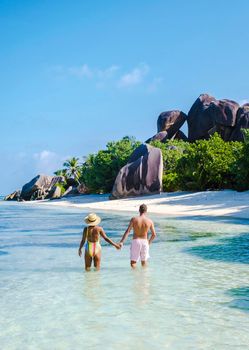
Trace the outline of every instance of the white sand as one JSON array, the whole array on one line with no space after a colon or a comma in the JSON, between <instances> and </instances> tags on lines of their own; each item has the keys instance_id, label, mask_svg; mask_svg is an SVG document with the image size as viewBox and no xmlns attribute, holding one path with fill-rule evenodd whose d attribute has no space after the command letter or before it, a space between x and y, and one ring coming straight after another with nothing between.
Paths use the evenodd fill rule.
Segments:
<instances>
[{"instance_id":1,"label":"white sand","mask_svg":"<svg viewBox=\"0 0 249 350\"><path fill-rule=\"evenodd\" d=\"M43 205L55 206L74 207L85 209L92 211L104 210L113 211L124 211L137 212L140 204L144 203L148 205L148 211L152 213L164 214L168 216L231 216L241 218L249 218L249 191L243 192L238 192L230 190L225 190L223 191L189 192L162 193L157 195L123 199L117 200L109 200L107 195L84 195L57 200L38 202L32 202L35 203L40 203Z\"/></svg>"}]
</instances>

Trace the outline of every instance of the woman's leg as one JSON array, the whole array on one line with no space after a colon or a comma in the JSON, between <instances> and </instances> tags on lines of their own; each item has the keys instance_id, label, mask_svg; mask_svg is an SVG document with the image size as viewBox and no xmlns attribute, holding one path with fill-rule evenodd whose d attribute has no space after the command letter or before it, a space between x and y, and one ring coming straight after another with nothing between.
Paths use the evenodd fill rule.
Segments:
<instances>
[{"instance_id":1,"label":"woman's leg","mask_svg":"<svg viewBox=\"0 0 249 350\"><path fill-rule=\"evenodd\" d=\"M92 258L88 253L86 249L85 251L85 269L86 271L90 271L92 262Z\"/></svg>"},{"instance_id":2,"label":"woman's leg","mask_svg":"<svg viewBox=\"0 0 249 350\"><path fill-rule=\"evenodd\" d=\"M134 270L136 268L136 264L137 262L133 260L131 260L130 263L131 266Z\"/></svg>"},{"instance_id":3,"label":"woman's leg","mask_svg":"<svg viewBox=\"0 0 249 350\"><path fill-rule=\"evenodd\" d=\"M94 267L97 269L95 270L100 270L101 258L101 251L99 251L94 257Z\"/></svg>"}]
</instances>

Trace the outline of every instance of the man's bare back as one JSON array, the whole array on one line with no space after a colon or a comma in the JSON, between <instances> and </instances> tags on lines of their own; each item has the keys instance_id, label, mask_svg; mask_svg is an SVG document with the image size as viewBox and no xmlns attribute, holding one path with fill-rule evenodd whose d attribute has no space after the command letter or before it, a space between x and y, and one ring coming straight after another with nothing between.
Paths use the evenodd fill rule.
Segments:
<instances>
[{"instance_id":1,"label":"man's bare back","mask_svg":"<svg viewBox=\"0 0 249 350\"><path fill-rule=\"evenodd\" d=\"M148 239L148 233L150 230L153 231L154 225L153 226L153 221L148 218L143 214L142 215L132 218L131 220L133 231L133 239L141 238L142 239Z\"/></svg>"},{"instance_id":2,"label":"man's bare back","mask_svg":"<svg viewBox=\"0 0 249 350\"><path fill-rule=\"evenodd\" d=\"M140 206L139 211L140 215L131 219L129 225L122 238L119 244L122 246L124 241L126 240L131 230L133 229L133 238L131 246L131 254L130 258L131 262L131 266L134 268L138 260L141 259L142 266L146 266L146 262L149 257L149 246L153 240L156 236L153 221L146 216L147 210L147 206L144 204ZM149 230L151 233L150 239L148 236Z\"/></svg>"}]
</instances>

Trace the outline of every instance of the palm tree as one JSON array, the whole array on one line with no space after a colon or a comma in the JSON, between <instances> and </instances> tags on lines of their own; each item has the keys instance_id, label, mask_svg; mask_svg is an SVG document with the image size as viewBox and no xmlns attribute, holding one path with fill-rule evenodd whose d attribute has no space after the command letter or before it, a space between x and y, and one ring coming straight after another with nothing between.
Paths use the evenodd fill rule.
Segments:
<instances>
[{"instance_id":1,"label":"palm tree","mask_svg":"<svg viewBox=\"0 0 249 350\"><path fill-rule=\"evenodd\" d=\"M79 184L80 171L79 158L73 157L73 158L66 160L63 165L66 169L62 169L65 170L68 177L73 177L78 183Z\"/></svg>"},{"instance_id":2,"label":"palm tree","mask_svg":"<svg viewBox=\"0 0 249 350\"><path fill-rule=\"evenodd\" d=\"M57 176L62 176L66 178L67 178L67 169L60 169L56 171L53 173Z\"/></svg>"}]
</instances>

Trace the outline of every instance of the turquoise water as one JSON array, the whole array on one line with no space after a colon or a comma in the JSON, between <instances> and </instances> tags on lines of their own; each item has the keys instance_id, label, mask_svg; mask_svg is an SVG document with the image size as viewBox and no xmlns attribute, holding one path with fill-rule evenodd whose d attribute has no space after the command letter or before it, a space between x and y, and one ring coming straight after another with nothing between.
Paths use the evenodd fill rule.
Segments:
<instances>
[{"instance_id":1,"label":"turquoise water","mask_svg":"<svg viewBox=\"0 0 249 350\"><path fill-rule=\"evenodd\" d=\"M82 219L86 213L76 209L52 208L15 203L0 202L0 346L1 350L22 349L142 349L171 349L175 350L198 349L249 349L249 230L248 221L222 218L216 219L171 219L153 215L158 236L151 248L151 258L149 268L132 271L129 266L129 241L121 252L103 243L101 272L84 273L82 260L76 254L81 235ZM118 240L128 224L130 214L100 213L103 218L103 225L107 232L114 240Z\"/></svg>"}]
</instances>

